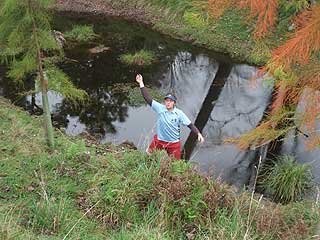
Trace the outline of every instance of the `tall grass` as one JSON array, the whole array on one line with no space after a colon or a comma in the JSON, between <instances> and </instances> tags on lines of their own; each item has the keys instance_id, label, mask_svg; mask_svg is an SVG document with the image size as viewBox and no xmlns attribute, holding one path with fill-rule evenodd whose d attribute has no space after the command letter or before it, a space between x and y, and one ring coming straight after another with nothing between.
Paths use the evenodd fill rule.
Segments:
<instances>
[{"instance_id":1,"label":"tall grass","mask_svg":"<svg viewBox=\"0 0 320 240\"><path fill-rule=\"evenodd\" d=\"M155 152L150 157L139 151L126 149L118 146L93 144L88 141L68 138L57 132L56 147L54 153L38 147L45 144L42 137L43 132L40 119L34 119L0 98L0 141L0 163L1 182L0 191L0 240L19 239L164 239L284 239L306 239L313 234L313 229L319 220L319 211L306 201L283 206L264 200L260 203L260 198L247 193L236 195L229 186L211 180L198 174L188 162L170 160L165 152ZM246 224L249 217L251 226L248 231Z\"/></svg>"},{"instance_id":2,"label":"tall grass","mask_svg":"<svg viewBox=\"0 0 320 240\"><path fill-rule=\"evenodd\" d=\"M65 204L65 198L60 200L56 200L46 201L42 200L38 202L34 202L30 205L29 210L28 217L29 215L28 223L31 228L36 232L44 234L50 234L48 235L54 234L60 231L67 226L68 214L69 213L67 204Z\"/></svg>"},{"instance_id":3,"label":"tall grass","mask_svg":"<svg viewBox=\"0 0 320 240\"><path fill-rule=\"evenodd\" d=\"M311 189L312 177L310 170L310 165L306 164L301 164L297 163L293 156L281 156L276 159L271 167L269 166L265 168L265 172L262 177L262 181L260 183L265 189L271 193L275 201L287 204L287 203L299 200Z\"/></svg>"},{"instance_id":4,"label":"tall grass","mask_svg":"<svg viewBox=\"0 0 320 240\"><path fill-rule=\"evenodd\" d=\"M151 0L153 3L159 6L163 6L168 8L171 10L180 14L182 14L187 10L188 10L194 6L193 1L185 0ZM201 2L199 1L198 1L196 2Z\"/></svg>"}]
</instances>

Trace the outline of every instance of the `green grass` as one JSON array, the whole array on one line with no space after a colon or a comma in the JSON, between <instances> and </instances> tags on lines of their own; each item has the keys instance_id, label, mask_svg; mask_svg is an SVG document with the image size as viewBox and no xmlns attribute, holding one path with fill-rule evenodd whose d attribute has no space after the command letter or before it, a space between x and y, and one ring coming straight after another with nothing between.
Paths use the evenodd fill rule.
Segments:
<instances>
[{"instance_id":1,"label":"green grass","mask_svg":"<svg viewBox=\"0 0 320 240\"><path fill-rule=\"evenodd\" d=\"M146 18L152 22L154 29L179 39L188 41L215 51L226 53L236 60L243 62L245 60L251 63L261 64L266 58L259 58L257 62L253 62L258 57L250 57L254 50L255 44L253 40L252 34L254 27L254 21L249 21L246 17L246 11L233 7L225 11L221 18L216 20L210 18L207 11L205 9L206 1L199 0L195 1L180 0L176 1L166 0L151 0L153 1L139 0L131 1L123 0L119 2L111 1L116 8L123 9L130 9L134 6L143 9L146 13Z\"/></svg>"},{"instance_id":2,"label":"green grass","mask_svg":"<svg viewBox=\"0 0 320 240\"><path fill-rule=\"evenodd\" d=\"M297 163L294 157L288 156L281 156L274 161L272 166L266 166L263 175L261 176L262 180L260 183L262 187L272 194L275 201L283 203L287 203L295 201L300 200L304 197L306 193L310 192L312 184L312 176L310 170L311 166L307 164L303 164Z\"/></svg>"},{"instance_id":3,"label":"green grass","mask_svg":"<svg viewBox=\"0 0 320 240\"><path fill-rule=\"evenodd\" d=\"M120 60L124 63L128 65L129 65L148 66L155 62L156 58L155 54L153 52L145 50L141 50L133 54L128 53L120 56Z\"/></svg>"},{"instance_id":4,"label":"green grass","mask_svg":"<svg viewBox=\"0 0 320 240\"><path fill-rule=\"evenodd\" d=\"M156 22L154 28L159 31L167 33L176 38L180 38L183 40L191 41L198 45L220 52L228 54L235 60L241 61L245 60L251 63L257 64L261 64L261 59L257 59L260 61L254 62L257 58L250 55L256 52L253 51L255 44L252 35L254 26L253 21L248 21L245 16L245 11L234 7L226 10L220 18L216 20L209 18L207 12L202 9L193 6L192 8L188 9L183 12L181 17L171 12L165 18L161 18L161 20ZM157 10L152 10L150 11L154 12Z\"/></svg>"},{"instance_id":5,"label":"green grass","mask_svg":"<svg viewBox=\"0 0 320 240\"><path fill-rule=\"evenodd\" d=\"M57 131L55 132L56 148L50 153L45 144L41 118L33 118L0 97L0 192L0 239L102 239L187 239L243 239L247 231L248 239L284 239L280 236L290 236L285 239L310 239L319 220L319 208L313 201L305 201L284 206L272 203L267 200L259 201L259 195L254 198L248 226L249 207L251 200L249 193L235 194L229 186L212 181L197 174L189 163L171 160L164 152L157 152L147 157L143 152L127 149L120 146L92 144L83 139L69 138Z\"/></svg>"},{"instance_id":6,"label":"green grass","mask_svg":"<svg viewBox=\"0 0 320 240\"><path fill-rule=\"evenodd\" d=\"M304 9L310 2L306 0L301 0L287 1L283 0L279 1L279 7L275 29L269 32L265 39L255 40L253 36L256 20L249 17L249 9L240 9L237 2L233 3L222 15L219 19L211 19L208 13L207 6L208 1L204 0L136 0L109 0L107 4L111 4L117 10L132 13L133 19L138 12L140 21L150 23L153 29L181 40L190 42L208 49L227 54L233 58L233 60L261 66L267 63L270 58L272 49L274 49L285 42L289 37L289 33L292 33L288 29L296 15Z\"/></svg>"},{"instance_id":7,"label":"green grass","mask_svg":"<svg viewBox=\"0 0 320 240\"><path fill-rule=\"evenodd\" d=\"M73 26L72 30L68 31L69 32L64 33L64 35L67 40L71 40L71 41L83 43L84 42L88 42L94 40L97 36L98 35L94 33L93 26L85 25L76 25L74 26Z\"/></svg>"},{"instance_id":8,"label":"green grass","mask_svg":"<svg viewBox=\"0 0 320 240\"><path fill-rule=\"evenodd\" d=\"M260 65L264 65L270 58L270 51L286 41L289 32L288 28L291 24L294 16L306 6L308 5L308 1L304 0L287 1L281 0L279 4L279 12L275 29L272 30L265 39L255 40L253 36L256 20L248 17L249 13L249 9L240 9L237 1L227 9L219 19L211 19L206 8L208 1L200 0L193 1L187 0L119 0L116 1L112 0L110 2L115 8L120 10L124 9L131 11L141 10L145 13L143 16L147 22L150 22L155 30L162 32L176 38L194 43L199 46L203 46L209 49L230 55L234 60L251 64Z\"/></svg>"}]
</instances>

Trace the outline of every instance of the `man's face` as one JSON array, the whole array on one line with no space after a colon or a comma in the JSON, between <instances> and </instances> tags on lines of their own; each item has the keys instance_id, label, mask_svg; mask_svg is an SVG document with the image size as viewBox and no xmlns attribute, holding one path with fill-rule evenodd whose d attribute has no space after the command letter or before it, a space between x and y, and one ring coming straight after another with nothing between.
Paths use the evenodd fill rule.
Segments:
<instances>
[{"instance_id":1,"label":"man's face","mask_svg":"<svg viewBox=\"0 0 320 240\"><path fill-rule=\"evenodd\" d=\"M165 105L168 110L175 108L174 107L175 102L169 98L166 98L165 101Z\"/></svg>"}]
</instances>

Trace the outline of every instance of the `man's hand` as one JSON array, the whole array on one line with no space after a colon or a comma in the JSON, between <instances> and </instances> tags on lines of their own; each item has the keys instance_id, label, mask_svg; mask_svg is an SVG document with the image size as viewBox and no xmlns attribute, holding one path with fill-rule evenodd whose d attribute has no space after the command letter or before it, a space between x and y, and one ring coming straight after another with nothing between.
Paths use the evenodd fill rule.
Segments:
<instances>
[{"instance_id":1,"label":"man's hand","mask_svg":"<svg viewBox=\"0 0 320 240\"><path fill-rule=\"evenodd\" d=\"M204 138L201 133L198 133L198 140L201 144L202 143L204 142Z\"/></svg>"},{"instance_id":2,"label":"man's hand","mask_svg":"<svg viewBox=\"0 0 320 240\"><path fill-rule=\"evenodd\" d=\"M143 78L141 74L137 74L136 77L136 81L139 83L140 87L140 88L144 87Z\"/></svg>"}]
</instances>

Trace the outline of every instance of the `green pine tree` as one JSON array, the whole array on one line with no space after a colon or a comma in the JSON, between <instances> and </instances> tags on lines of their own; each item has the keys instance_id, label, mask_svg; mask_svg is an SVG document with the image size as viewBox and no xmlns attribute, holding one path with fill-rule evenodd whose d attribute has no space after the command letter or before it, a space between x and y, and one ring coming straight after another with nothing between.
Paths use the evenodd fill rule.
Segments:
<instances>
[{"instance_id":1,"label":"green pine tree","mask_svg":"<svg viewBox=\"0 0 320 240\"><path fill-rule=\"evenodd\" d=\"M36 73L36 90L41 92L42 96L44 121L45 130L47 142L51 149L54 145L53 130L47 92L50 90L58 92L73 101L84 100L87 96L85 92L74 87L67 75L55 66L55 62L63 56L63 50L57 41L51 29L51 20L49 8L53 1L51 0L0 0L0 57L10 68L7 75L12 79L18 82L22 82L27 76Z\"/></svg>"}]
</instances>

